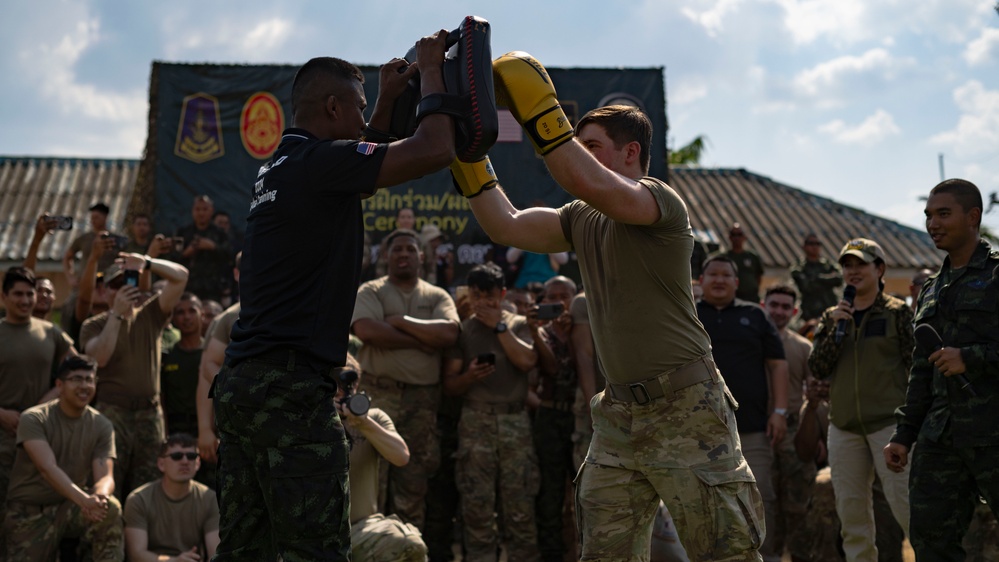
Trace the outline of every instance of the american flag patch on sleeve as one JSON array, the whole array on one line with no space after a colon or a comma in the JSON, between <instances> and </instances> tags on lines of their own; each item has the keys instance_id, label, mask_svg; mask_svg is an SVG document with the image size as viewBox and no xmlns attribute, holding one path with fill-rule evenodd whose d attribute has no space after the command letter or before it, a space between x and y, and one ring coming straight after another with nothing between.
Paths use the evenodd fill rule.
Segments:
<instances>
[{"instance_id":1,"label":"american flag patch on sleeve","mask_svg":"<svg viewBox=\"0 0 999 562\"><path fill-rule=\"evenodd\" d=\"M359 142L357 146L357 152L366 155L371 155L375 150L377 145L375 143L363 142Z\"/></svg>"}]
</instances>

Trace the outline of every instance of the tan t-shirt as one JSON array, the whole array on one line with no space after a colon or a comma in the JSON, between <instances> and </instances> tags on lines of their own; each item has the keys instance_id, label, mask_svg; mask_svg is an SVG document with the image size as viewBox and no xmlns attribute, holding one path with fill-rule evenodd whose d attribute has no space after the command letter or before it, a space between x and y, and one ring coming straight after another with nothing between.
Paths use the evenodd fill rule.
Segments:
<instances>
[{"instance_id":1,"label":"tan t-shirt","mask_svg":"<svg viewBox=\"0 0 999 562\"><path fill-rule=\"evenodd\" d=\"M11 473L7 501L36 505L51 505L61 503L66 500L43 477L22 446L25 441L39 440L47 442L54 453L56 463L77 486L86 490L93 479L93 459L116 458L112 422L89 405L80 418L70 418L60 409L58 399L28 409L22 413L19 421L17 439L18 449Z\"/></svg>"},{"instance_id":2,"label":"tan t-shirt","mask_svg":"<svg viewBox=\"0 0 999 562\"><path fill-rule=\"evenodd\" d=\"M408 293L388 281L388 276L363 283L359 288L351 324L361 319L371 319L381 321L391 315L404 315L423 320L450 320L456 324L460 321L452 298L446 291L422 280ZM387 377L407 384L424 385L440 383L442 352L428 353L419 349L387 349L365 344L360 349L358 359L364 372L381 377Z\"/></svg>"},{"instance_id":3,"label":"tan t-shirt","mask_svg":"<svg viewBox=\"0 0 999 562\"><path fill-rule=\"evenodd\" d=\"M798 412L804 401L804 381L812 376L808 363L808 357L812 348L811 342L807 339L793 331L785 329L781 335L781 339L788 365L789 376L788 407L788 412Z\"/></svg>"},{"instance_id":4,"label":"tan t-shirt","mask_svg":"<svg viewBox=\"0 0 999 562\"><path fill-rule=\"evenodd\" d=\"M124 508L125 527L148 531L148 550L157 554L176 556L197 546L199 554L205 559L206 550L204 536L219 529L219 509L215 493L207 486L196 481L191 481L191 493L179 500L171 500L163 491L160 480L155 480L135 489L128 495Z\"/></svg>"},{"instance_id":5,"label":"tan t-shirt","mask_svg":"<svg viewBox=\"0 0 999 562\"><path fill-rule=\"evenodd\" d=\"M159 380L161 355L161 337L169 319L159 306L159 294L155 294L143 303L142 307L131 320L121 321L115 349L106 365L98 369L98 395L103 392L134 399L146 400L158 396L160 392ZM81 329L80 345L84 350L88 342L100 334L108 322L109 312L104 312L87 320Z\"/></svg>"},{"instance_id":6,"label":"tan t-shirt","mask_svg":"<svg viewBox=\"0 0 999 562\"><path fill-rule=\"evenodd\" d=\"M238 318L241 307L239 302L237 302L222 313L215 317L206 332L207 336L204 341L204 346L207 347L211 339L216 339L225 344L228 345L231 340L231 331L232 327Z\"/></svg>"},{"instance_id":7,"label":"tan t-shirt","mask_svg":"<svg viewBox=\"0 0 999 562\"><path fill-rule=\"evenodd\" d=\"M592 337L592 329L590 326L589 314L587 308L586 293L582 293L575 296L570 305L570 312L574 326L579 325L586 325L587 329L591 329L591 339ZM598 356L595 352L596 373L595 388L597 392L602 391L606 385L606 377L603 372L603 369Z\"/></svg>"},{"instance_id":8,"label":"tan t-shirt","mask_svg":"<svg viewBox=\"0 0 999 562\"><path fill-rule=\"evenodd\" d=\"M22 324L11 324L5 319L0 319L0 408L22 411L36 404L51 387L53 369L66 354L72 345L72 339L56 326L49 322L32 317L29 322Z\"/></svg>"},{"instance_id":9,"label":"tan t-shirt","mask_svg":"<svg viewBox=\"0 0 999 562\"><path fill-rule=\"evenodd\" d=\"M353 442L350 454L349 482L350 486L350 523L354 524L378 512L379 473L382 456L366 438L358 431L349 428L348 424L344 424ZM377 408L371 408L368 413L368 417L390 432L396 432L395 426L389 415Z\"/></svg>"},{"instance_id":10,"label":"tan t-shirt","mask_svg":"<svg viewBox=\"0 0 999 562\"><path fill-rule=\"evenodd\" d=\"M495 370L490 376L472 383L465 395L466 399L489 403L522 403L526 399L530 374L516 368L506 355L496 333L490 328L472 317L462 322L462 330L456 346L449 349L446 356L450 359L462 359L462 370L466 369L473 359L481 354L492 352L496 357ZM503 311L502 320L513 334L530 345L533 341L529 325L525 317Z\"/></svg>"},{"instance_id":11,"label":"tan t-shirt","mask_svg":"<svg viewBox=\"0 0 999 562\"><path fill-rule=\"evenodd\" d=\"M613 221L581 200L574 201L558 209L563 233L576 251L587 296L587 304L596 351L608 381L619 384L630 383L651 378L695 360L710 351L710 340L697 317L690 285L690 262L693 240L686 207L676 192L658 179L647 177L639 181L654 195L661 214L660 220L652 225L630 225Z\"/></svg>"}]
</instances>

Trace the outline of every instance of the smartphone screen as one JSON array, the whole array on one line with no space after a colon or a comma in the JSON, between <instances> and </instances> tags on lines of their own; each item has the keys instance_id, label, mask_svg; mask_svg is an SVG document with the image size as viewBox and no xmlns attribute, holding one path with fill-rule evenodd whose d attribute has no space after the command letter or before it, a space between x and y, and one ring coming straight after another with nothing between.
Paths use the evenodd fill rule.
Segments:
<instances>
[{"instance_id":1,"label":"smartphone screen","mask_svg":"<svg viewBox=\"0 0 999 562\"><path fill-rule=\"evenodd\" d=\"M138 287L139 281L139 270L134 270L127 269L123 271L124 279L124 283L134 287Z\"/></svg>"}]
</instances>

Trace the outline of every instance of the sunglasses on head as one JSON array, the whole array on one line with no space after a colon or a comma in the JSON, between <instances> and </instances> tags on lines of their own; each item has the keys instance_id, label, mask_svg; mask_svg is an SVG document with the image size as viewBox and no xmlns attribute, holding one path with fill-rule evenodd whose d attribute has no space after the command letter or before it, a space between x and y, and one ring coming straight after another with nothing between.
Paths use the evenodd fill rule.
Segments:
<instances>
[{"instance_id":1,"label":"sunglasses on head","mask_svg":"<svg viewBox=\"0 0 999 562\"><path fill-rule=\"evenodd\" d=\"M180 461L186 457L188 461L193 461L199 458L199 454L196 452L175 452L164 455L175 461Z\"/></svg>"}]
</instances>

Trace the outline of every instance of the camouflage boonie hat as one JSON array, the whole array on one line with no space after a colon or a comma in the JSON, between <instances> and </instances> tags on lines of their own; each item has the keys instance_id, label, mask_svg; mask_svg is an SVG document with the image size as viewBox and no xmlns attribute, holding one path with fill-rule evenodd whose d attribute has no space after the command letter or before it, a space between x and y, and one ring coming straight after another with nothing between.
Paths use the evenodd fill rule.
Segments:
<instances>
[{"instance_id":1,"label":"camouflage boonie hat","mask_svg":"<svg viewBox=\"0 0 999 562\"><path fill-rule=\"evenodd\" d=\"M872 240L863 238L854 238L846 243L842 249L839 256L839 260L841 263L844 256L852 255L860 259L866 263L871 263L879 258L883 263L887 261L883 250L880 245Z\"/></svg>"}]
</instances>

